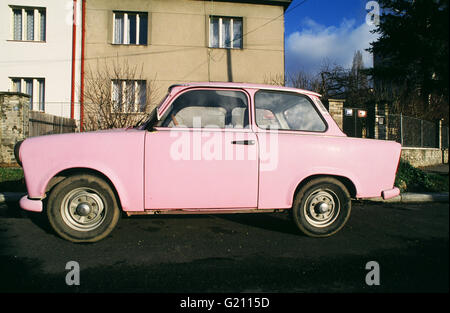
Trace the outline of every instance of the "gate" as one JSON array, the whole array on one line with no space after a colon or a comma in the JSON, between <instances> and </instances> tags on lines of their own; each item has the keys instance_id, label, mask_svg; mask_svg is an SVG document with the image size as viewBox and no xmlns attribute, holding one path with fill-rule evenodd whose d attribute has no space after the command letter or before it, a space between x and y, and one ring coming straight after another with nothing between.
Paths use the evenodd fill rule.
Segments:
<instances>
[{"instance_id":1,"label":"gate","mask_svg":"<svg viewBox=\"0 0 450 313\"><path fill-rule=\"evenodd\" d=\"M350 137L368 138L367 119L367 110L360 108L343 108L343 130L346 135Z\"/></svg>"}]
</instances>

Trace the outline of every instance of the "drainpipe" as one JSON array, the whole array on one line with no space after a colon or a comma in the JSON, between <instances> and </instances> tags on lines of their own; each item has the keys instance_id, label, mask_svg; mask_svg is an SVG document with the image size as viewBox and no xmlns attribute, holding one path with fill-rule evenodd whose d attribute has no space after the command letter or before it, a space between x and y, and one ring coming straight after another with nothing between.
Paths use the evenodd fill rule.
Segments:
<instances>
[{"instance_id":1,"label":"drainpipe","mask_svg":"<svg viewBox=\"0 0 450 313\"><path fill-rule=\"evenodd\" d=\"M72 62L71 75L72 73L71 82L71 103L70 118L74 120L74 115L75 93L75 75L76 47L76 16L77 4L77 0L73 0L73 11L72 32Z\"/></svg>"},{"instance_id":2,"label":"drainpipe","mask_svg":"<svg viewBox=\"0 0 450 313\"><path fill-rule=\"evenodd\" d=\"M80 102L80 131L83 131L84 115L84 78L85 70L84 72L85 58L85 22L86 4L86 0L82 0L82 29L81 50L81 75Z\"/></svg>"}]
</instances>

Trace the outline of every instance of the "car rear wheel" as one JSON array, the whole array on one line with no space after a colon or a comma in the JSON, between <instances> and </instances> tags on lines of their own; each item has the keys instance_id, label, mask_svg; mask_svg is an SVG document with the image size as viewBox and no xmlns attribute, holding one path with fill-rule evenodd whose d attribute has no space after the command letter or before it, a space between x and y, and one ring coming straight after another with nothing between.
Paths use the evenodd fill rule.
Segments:
<instances>
[{"instance_id":1,"label":"car rear wheel","mask_svg":"<svg viewBox=\"0 0 450 313\"><path fill-rule=\"evenodd\" d=\"M329 177L324 177L312 180L303 186L296 195L293 206L293 214L294 220L299 229L305 234L312 237L325 237L330 236L338 232L346 223L349 218L351 210L351 199L347 189L339 180Z\"/></svg>"},{"instance_id":2,"label":"car rear wheel","mask_svg":"<svg viewBox=\"0 0 450 313\"><path fill-rule=\"evenodd\" d=\"M73 242L95 242L107 237L115 227L120 217L120 213L115 195L108 183L102 179L93 175L74 175L64 180L54 187L50 193L47 204L47 214L50 224L57 234L63 238Z\"/></svg>"}]
</instances>

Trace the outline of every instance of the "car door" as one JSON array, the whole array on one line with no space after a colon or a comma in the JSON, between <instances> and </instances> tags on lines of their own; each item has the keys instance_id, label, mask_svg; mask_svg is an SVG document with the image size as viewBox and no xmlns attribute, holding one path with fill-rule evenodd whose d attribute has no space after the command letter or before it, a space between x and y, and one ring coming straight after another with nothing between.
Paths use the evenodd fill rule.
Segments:
<instances>
[{"instance_id":1,"label":"car door","mask_svg":"<svg viewBox=\"0 0 450 313\"><path fill-rule=\"evenodd\" d=\"M181 92L166 110L154 130L146 133L145 144L145 209L192 209L225 208L256 208L258 196L258 144L256 136L249 127L249 97L243 90L196 88Z\"/></svg>"}]
</instances>

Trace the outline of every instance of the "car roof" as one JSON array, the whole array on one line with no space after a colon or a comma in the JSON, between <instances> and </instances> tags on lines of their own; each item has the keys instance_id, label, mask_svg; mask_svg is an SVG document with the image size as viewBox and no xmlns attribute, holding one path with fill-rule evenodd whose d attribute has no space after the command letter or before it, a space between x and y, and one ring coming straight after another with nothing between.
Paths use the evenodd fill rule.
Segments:
<instances>
[{"instance_id":1,"label":"car roof","mask_svg":"<svg viewBox=\"0 0 450 313\"><path fill-rule=\"evenodd\" d=\"M321 97L320 94L312 91L290 87L278 86L274 85L262 84L247 83L227 82L189 82L191 83L176 84L169 87L169 91L175 87L212 87L219 88L217 87L228 88L242 88L272 90L278 90L295 92L300 93Z\"/></svg>"}]
</instances>

